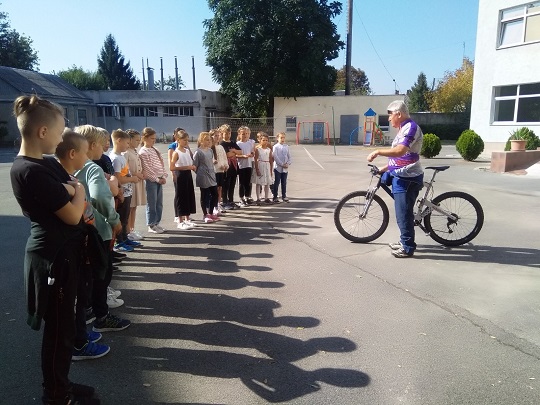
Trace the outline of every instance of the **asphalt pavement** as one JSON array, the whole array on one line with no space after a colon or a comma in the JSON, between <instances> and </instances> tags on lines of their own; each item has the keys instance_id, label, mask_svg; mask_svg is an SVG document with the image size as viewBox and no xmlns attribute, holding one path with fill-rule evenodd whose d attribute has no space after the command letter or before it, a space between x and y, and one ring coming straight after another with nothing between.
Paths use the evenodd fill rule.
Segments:
<instances>
[{"instance_id":1,"label":"asphalt pavement","mask_svg":"<svg viewBox=\"0 0 540 405\"><path fill-rule=\"evenodd\" d=\"M103 343L111 345L111 353L100 359L72 363L71 380L94 385L103 404L252 404L275 403L312 404L539 404L540 398L540 257L539 253L540 173L536 166L524 175L490 173L488 157L465 163L452 146L444 146L439 157L423 161L423 165L451 165L450 169L438 175L434 194L455 190L467 191L479 200L486 214L482 232L469 244L451 249L440 246L420 231L417 235L418 250L413 259L395 259L386 245L399 239L391 202L384 197L390 208L390 224L384 235L370 244L351 244L334 229L333 211L340 198L352 190L365 189L370 181L365 159L370 150L361 146L291 145L293 159L288 182L289 203L231 211L217 224L202 224L200 211L194 216L199 226L185 232L173 228L173 185L166 184L163 226L169 229L164 235L147 235L143 246L130 254L113 278L112 286L121 290L126 305L110 311L134 322L126 331L104 334ZM40 334L26 326L21 264L30 227L12 196L8 175L14 151L0 149L0 241L2 248L0 295L0 404L40 404ZM138 209L137 228L145 234L144 207ZM166 144L157 146L165 153Z\"/></svg>"}]
</instances>

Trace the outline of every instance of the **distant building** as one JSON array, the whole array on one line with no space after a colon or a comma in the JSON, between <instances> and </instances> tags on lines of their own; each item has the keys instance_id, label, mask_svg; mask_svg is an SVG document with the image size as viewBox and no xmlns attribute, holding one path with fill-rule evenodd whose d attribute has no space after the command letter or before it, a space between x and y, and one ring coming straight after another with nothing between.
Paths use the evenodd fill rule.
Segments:
<instances>
[{"instance_id":1,"label":"distant building","mask_svg":"<svg viewBox=\"0 0 540 405\"><path fill-rule=\"evenodd\" d=\"M230 113L230 100L220 92L201 90L176 90L164 91L154 90L108 91L80 91L57 76L0 66L0 126L6 126L8 130L8 137L0 141L4 143L11 143L20 136L12 112L13 102L18 96L35 94L58 104L64 108L67 126L73 127L85 124L99 126L111 131L118 128L132 128L140 130L146 126L153 127L160 136L167 134L169 139L175 127L182 127L189 133L192 140L197 138L199 133L217 126L223 122L216 117L228 117Z\"/></svg>"},{"instance_id":2,"label":"distant building","mask_svg":"<svg viewBox=\"0 0 540 405\"><path fill-rule=\"evenodd\" d=\"M79 123L90 123L89 119L92 115L95 108L93 101L90 97L58 77L58 76L30 71L0 66L0 125L7 127L8 133L7 138L0 141L4 143L11 143L20 136L13 113L13 103L16 98L22 95L29 95L36 94L41 97L47 99L60 105L64 108L65 117L69 120L69 125L79 125Z\"/></svg>"},{"instance_id":3,"label":"distant building","mask_svg":"<svg viewBox=\"0 0 540 405\"><path fill-rule=\"evenodd\" d=\"M363 144L365 131L364 126L366 119L364 114L371 109L375 114L372 118L376 127L382 131L386 142L390 141L395 137L396 129L389 127L387 108L390 103L395 100L405 100L406 95L374 95L370 96L324 96L285 98L274 98L274 133L286 132L289 143L298 137L298 143L326 143L326 137L329 136L332 143L335 135L336 143L345 144Z\"/></svg>"},{"instance_id":4,"label":"distant building","mask_svg":"<svg viewBox=\"0 0 540 405\"><path fill-rule=\"evenodd\" d=\"M479 6L472 103L470 127L480 135L485 142L506 142L511 130L525 126L540 134L540 1L525 2L521 0L479 0Z\"/></svg>"}]
</instances>

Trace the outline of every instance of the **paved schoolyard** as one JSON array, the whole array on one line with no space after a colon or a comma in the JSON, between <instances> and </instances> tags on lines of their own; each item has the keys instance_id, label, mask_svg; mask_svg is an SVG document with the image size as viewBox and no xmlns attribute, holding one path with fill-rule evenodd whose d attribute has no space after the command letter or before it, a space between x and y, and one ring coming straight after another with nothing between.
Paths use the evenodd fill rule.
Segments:
<instances>
[{"instance_id":1,"label":"paved schoolyard","mask_svg":"<svg viewBox=\"0 0 540 405\"><path fill-rule=\"evenodd\" d=\"M73 363L72 379L95 384L104 404L153 403L244 404L285 402L307 404L341 403L540 404L540 293L538 237L540 210L540 174L532 172L525 176L489 173L489 161L463 162L450 145L426 164L448 164L453 167L437 176L436 193L458 189L472 194L482 203L486 218L482 232L470 245L451 249L441 247L426 236L418 234L419 249L414 259L398 260L389 255L387 243L398 238L392 210L390 227L380 239L364 246L347 242L333 227L332 211L339 199L348 192L368 185L365 147L294 146L289 185L290 203L231 212L223 221L186 232L172 229L172 185L166 186L164 225L171 228L167 234L148 236L143 247L128 257L112 284L122 290L126 305L113 311L134 321L127 331L105 335L104 342L111 345L111 354L99 360ZM12 197L8 179L9 163L0 164L0 213L2 256L0 271L5 280L0 285L0 362L3 371L0 386L9 403L39 403L39 335L24 324L21 264L28 226ZM140 209L136 223L144 231L144 212Z\"/></svg>"}]
</instances>

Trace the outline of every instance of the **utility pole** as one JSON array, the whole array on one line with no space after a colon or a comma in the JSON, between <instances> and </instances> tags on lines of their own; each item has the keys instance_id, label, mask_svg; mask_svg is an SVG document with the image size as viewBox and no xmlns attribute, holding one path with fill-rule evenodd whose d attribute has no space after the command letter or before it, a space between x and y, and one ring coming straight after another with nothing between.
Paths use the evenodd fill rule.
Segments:
<instances>
[{"instance_id":1,"label":"utility pole","mask_svg":"<svg viewBox=\"0 0 540 405\"><path fill-rule=\"evenodd\" d=\"M345 81L345 95L350 95L351 70L351 65L352 31L352 18L353 0L348 0L348 17L347 32L346 55Z\"/></svg>"}]
</instances>

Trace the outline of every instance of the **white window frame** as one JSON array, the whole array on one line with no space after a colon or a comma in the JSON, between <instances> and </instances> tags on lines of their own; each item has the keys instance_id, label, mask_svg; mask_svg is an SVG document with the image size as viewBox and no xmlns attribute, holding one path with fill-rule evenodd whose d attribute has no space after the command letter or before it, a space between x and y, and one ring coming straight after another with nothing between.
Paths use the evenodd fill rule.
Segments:
<instances>
[{"instance_id":1,"label":"white window frame","mask_svg":"<svg viewBox=\"0 0 540 405\"><path fill-rule=\"evenodd\" d=\"M500 49L532 43L540 42L540 38L532 41L526 41L527 26L529 22L530 17L536 17L534 21L540 20L540 1L536 1L528 3L519 6L501 10L499 14L499 30L497 42L497 48ZM503 44L504 27L512 23L521 22L521 39L517 42ZM522 13L515 14L507 18L503 18L504 12L508 12L513 11L520 12Z\"/></svg>"},{"instance_id":2,"label":"white window frame","mask_svg":"<svg viewBox=\"0 0 540 405\"><path fill-rule=\"evenodd\" d=\"M286 132L295 132L296 134L297 126L297 117L295 116L286 116Z\"/></svg>"},{"instance_id":3,"label":"white window frame","mask_svg":"<svg viewBox=\"0 0 540 405\"><path fill-rule=\"evenodd\" d=\"M536 98L540 99L540 93L536 94L531 94L521 95L521 85L538 84L540 83L526 83L522 84L514 85L497 86L493 88L493 123L496 124L530 124L532 125L540 123L540 117L538 121L518 121L518 116L520 101L525 99L532 98ZM513 117L512 121L497 121L497 103L501 101L514 101L514 110ZM515 86L517 87L515 95L505 96L496 96L497 90L503 87L510 87Z\"/></svg>"}]
</instances>

